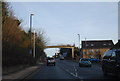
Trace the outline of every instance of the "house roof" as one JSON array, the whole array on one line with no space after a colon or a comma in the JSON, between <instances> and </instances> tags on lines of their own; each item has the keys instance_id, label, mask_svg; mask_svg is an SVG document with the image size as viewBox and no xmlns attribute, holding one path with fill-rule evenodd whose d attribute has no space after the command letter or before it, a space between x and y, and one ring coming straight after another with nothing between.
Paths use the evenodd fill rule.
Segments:
<instances>
[{"instance_id":1,"label":"house roof","mask_svg":"<svg viewBox=\"0 0 120 81\"><path fill-rule=\"evenodd\" d=\"M114 46L113 48L120 48L120 40L118 40L118 41Z\"/></svg>"},{"instance_id":2,"label":"house roof","mask_svg":"<svg viewBox=\"0 0 120 81\"><path fill-rule=\"evenodd\" d=\"M112 48L114 45L112 40L89 40L85 41L82 41L82 48Z\"/></svg>"}]
</instances>

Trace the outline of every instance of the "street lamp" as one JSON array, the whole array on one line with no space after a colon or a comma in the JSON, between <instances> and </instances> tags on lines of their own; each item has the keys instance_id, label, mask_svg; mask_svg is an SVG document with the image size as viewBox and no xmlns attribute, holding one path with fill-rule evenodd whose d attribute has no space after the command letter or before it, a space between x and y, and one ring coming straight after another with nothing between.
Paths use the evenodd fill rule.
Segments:
<instances>
[{"instance_id":1,"label":"street lamp","mask_svg":"<svg viewBox=\"0 0 120 81\"><path fill-rule=\"evenodd\" d=\"M32 16L35 14L30 14L30 49L29 53L32 54Z\"/></svg>"},{"instance_id":2,"label":"street lamp","mask_svg":"<svg viewBox=\"0 0 120 81\"><path fill-rule=\"evenodd\" d=\"M79 42L79 50L80 48L80 34L78 34Z\"/></svg>"},{"instance_id":3,"label":"street lamp","mask_svg":"<svg viewBox=\"0 0 120 81\"><path fill-rule=\"evenodd\" d=\"M79 53L81 59L80 47L80 34L76 34L78 35L79 43Z\"/></svg>"},{"instance_id":4,"label":"street lamp","mask_svg":"<svg viewBox=\"0 0 120 81\"><path fill-rule=\"evenodd\" d=\"M86 52L87 46L86 48L87 43L86 42L87 42L85 37L85 51L86 57L87 59L87 50Z\"/></svg>"},{"instance_id":5,"label":"street lamp","mask_svg":"<svg viewBox=\"0 0 120 81\"><path fill-rule=\"evenodd\" d=\"M35 29L34 31L34 38L33 49L33 56L35 59Z\"/></svg>"}]
</instances>

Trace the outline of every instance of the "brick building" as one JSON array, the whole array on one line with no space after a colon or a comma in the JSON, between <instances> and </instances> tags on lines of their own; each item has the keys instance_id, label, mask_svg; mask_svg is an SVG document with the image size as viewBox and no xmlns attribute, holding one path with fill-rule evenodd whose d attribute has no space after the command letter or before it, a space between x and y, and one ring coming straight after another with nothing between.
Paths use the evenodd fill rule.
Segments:
<instances>
[{"instance_id":1,"label":"brick building","mask_svg":"<svg viewBox=\"0 0 120 81\"><path fill-rule=\"evenodd\" d=\"M108 50L114 46L113 41L111 40L88 40L86 41L82 41L82 51L81 51L82 53L82 57L85 58L98 58L99 59L103 56L104 52Z\"/></svg>"}]
</instances>

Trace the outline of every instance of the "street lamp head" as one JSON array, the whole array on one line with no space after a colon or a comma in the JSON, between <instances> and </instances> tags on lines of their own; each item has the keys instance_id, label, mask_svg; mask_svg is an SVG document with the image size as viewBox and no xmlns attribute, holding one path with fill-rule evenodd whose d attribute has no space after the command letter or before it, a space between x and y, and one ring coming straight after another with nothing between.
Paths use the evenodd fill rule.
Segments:
<instances>
[{"instance_id":1,"label":"street lamp head","mask_svg":"<svg viewBox=\"0 0 120 81\"><path fill-rule=\"evenodd\" d=\"M35 14L30 14L31 16Z\"/></svg>"}]
</instances>

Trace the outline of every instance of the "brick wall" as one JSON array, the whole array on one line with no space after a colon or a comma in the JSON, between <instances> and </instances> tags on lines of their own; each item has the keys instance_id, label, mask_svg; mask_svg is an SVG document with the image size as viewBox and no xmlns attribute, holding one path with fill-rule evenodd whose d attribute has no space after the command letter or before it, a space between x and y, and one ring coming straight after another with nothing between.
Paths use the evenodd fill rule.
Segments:
<instances>
[{"instance_id":1,"label":"brick wall","mask_svg":"<svg viewBox=\"0 0 120 81\"><path fill-rule=\"evenodd\" d=\"M111 48L99 48L97 49L82 49L82 52L83 58L99 58L100 55L102 57L106 51L110 49Z\"/></svg>"}]
</instances>

